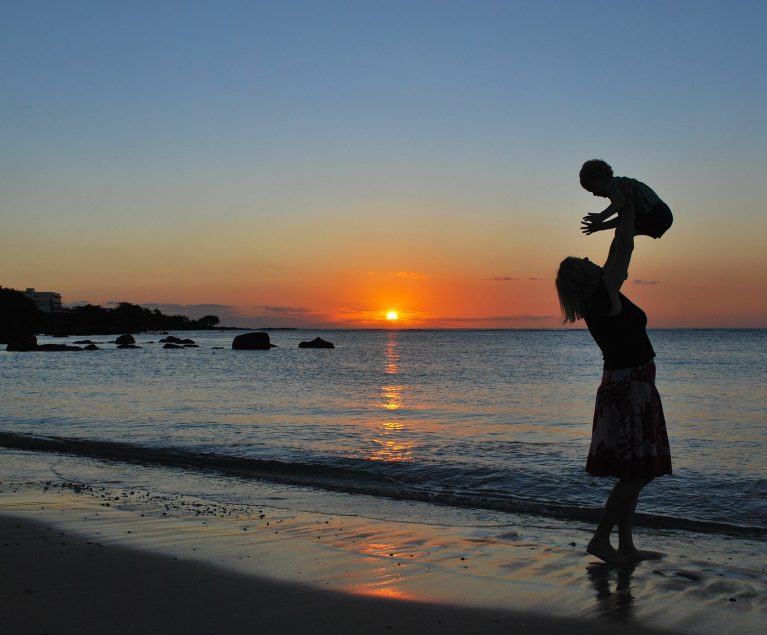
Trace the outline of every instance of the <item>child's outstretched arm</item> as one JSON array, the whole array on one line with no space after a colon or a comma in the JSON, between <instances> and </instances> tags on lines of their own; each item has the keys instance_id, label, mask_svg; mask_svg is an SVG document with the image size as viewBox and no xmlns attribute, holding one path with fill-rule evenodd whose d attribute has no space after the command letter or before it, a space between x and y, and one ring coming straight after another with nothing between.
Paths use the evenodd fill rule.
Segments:
<instances>
[{"instance_id":1,"label":"child's outstretched arm","mask_svg":"<svg viewBox=\"0 0 767 635\"><path fill-rule=\"evenodd\" d=\"M611 179L607 185L605 192L605 196L610 200L610 205L601 213L604 221L615 214L619 214L624 208L626 204L626 200L624 195L617 183L616 179Z\"/></svg>"},{"instance_id":2,"label":"child's outstretched arm","mask_svg":"<svg viewBox=\"0 0 767 635\"><path fill-rule=\"evenodd\" d=\"M607 185L604 194L600 194L610 199L610 205L601 212L595 213L590 213L583 217L582 223L592 228L590 232L583 228L584 233L589 234L602 229L611 229L618 226L617 218L615 224L605 225L605 221L615 214L619 214L624 208L626 204L626 200L624 194L613 178Z\"/></svg>"},{"instance_id":3,"label":"child's outstretched arm","mask_svg":"<svg viewBox=\"0 0 767 635\"><path fill-rule=\"evenodd\" d=\"M589 235L598 231L617 228L620 219L617 217L606 221L600 220L600 213L591 213L584 217L581 223L581 230L584 234Z\"/></svg>"}]
</instances>

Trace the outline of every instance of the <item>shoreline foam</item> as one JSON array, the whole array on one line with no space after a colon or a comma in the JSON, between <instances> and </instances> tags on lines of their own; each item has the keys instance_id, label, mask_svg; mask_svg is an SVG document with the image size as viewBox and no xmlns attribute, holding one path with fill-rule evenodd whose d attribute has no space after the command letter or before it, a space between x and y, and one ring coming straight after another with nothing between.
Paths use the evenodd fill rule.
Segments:
<instances>
[{"instance_id":1,"label":"shoreline foam","mask_svg":"<svg viewBox=\"0 0 767 635\"><path fill-rule=\"evenodd\" d=\"M339 458L332 464L264 459L206 452L180 447L144 446L135 443L0 431L0 451L32 452L42 455L62 455L134 465L177 469L193 472L236 477L246 483L258 480L287 485L304 486L340 493L368 495L406 502L425 502L463 508L544 516L565 521L597 524L602 507L580 505L570 502L543 500L520 496L502 498L495 489L486 494L480 491L435 490L423 487L420 480L426 467L422 468L413 483L403 472L388 473L393 468L382 461L357 458ZM767 532L763 526L743 525L692 518L656 514L639 511L635 516L634 526L658 529L677 529L747 538L763 538ZM467 474L452 476L451 482L461 481Z\"/></svg>"}]
</instances>

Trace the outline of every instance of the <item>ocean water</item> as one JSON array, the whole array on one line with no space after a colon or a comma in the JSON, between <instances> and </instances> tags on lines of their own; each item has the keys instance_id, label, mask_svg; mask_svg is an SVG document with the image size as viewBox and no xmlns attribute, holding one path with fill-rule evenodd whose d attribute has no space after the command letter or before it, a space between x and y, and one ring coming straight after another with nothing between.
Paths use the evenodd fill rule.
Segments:
<instances>
[{"instance_id":1,"label":"ocean water","mask_svg":"<svg viewBox=\"0 0 767 635\"><path fill-rule=\"evenodd\" d=\"M120 465L131 465L131 471L164 469L163 492L185 494L193 474L195 495L242 503L253 480L390 501L421 501L459 510L529 513L544 517L592 520L603 503L610 482L584 474L596 388L601 377L601 358L588 333L581 330L526 330L448 331L373 330L369 331L273 331L271 351L232 351L233 331L176 333L196 340L200 349L163 350L158 333L137 335L140 350L116 350L106 336L90 336L103 350L78 353L0 353L0 455L22 472L19 456L69 457L64 479L86 482L103 478L93 465L109 465L112 484L120 485ZM641 495L637 524L727 535L762 536L767 528L767 330L657 330L650 333L657 355L657 385L662 397L671 441L674 476L657 479ZM333 350L300 350L297 343L320 335L336 344ZM31 479L57 478L29 465L29 472L12 476Z\"/></svg>"}]
</instances>

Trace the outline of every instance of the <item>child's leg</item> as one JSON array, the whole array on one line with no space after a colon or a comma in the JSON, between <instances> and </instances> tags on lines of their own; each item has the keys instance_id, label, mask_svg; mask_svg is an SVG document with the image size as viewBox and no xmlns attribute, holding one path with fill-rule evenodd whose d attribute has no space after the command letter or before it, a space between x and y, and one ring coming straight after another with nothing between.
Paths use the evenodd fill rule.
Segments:
<instances>
[{"instance_id":1,"label":"child's leg","mask_svg":"<svg viewBox=\"0 0 767 635\"><path fill-rule=\"evenodd\" d=\"M635 235L645 235L656 239L659 238L666 232L673 222L673 216L670 209L666 204L661 202L655 205L644 213L636 214L635 225Z\"/></svg>"}]
</instances>

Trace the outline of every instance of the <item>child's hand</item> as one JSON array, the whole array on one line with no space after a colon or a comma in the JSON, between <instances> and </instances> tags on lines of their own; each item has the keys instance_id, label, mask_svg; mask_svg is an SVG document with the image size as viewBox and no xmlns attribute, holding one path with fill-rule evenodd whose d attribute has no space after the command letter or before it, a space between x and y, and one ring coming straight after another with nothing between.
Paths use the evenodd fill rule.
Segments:
<instances>
[{"instance_id":1,"label":"child's hand","mask_svg":"<svg viewBox=\"0 0 767 635\"><path fill-rule=\"evenodd\" d=\"M603 220L603 215L600 213L590 213L583 217L581 224L581 230L584 234L589 235L600 230Z\"/></svg>"}]
</instances>

